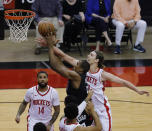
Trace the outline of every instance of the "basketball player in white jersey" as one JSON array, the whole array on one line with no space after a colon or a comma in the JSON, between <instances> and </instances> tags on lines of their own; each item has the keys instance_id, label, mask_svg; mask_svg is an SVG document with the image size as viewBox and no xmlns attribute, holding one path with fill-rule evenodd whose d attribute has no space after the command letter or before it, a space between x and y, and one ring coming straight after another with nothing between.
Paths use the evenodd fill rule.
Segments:
<instances>
[{"instance_id":1,"label":"basketball player in white jersey","mask_svg":"<svg viewBox=\"0 0 152 131\"><path fill-rule=\"evenodd\" d=\"M53 131L53 124L56 120L58 116L60 111L60 107L59 98L57 91L55 89L48 85L48 75L46 72L42 71L39 71L37 75L38 85L35 86L27 90L26 94L22 103L21 103L16 116L15 120L18 124L20 121L20 117L23 112L24 112L26 107L28 103L30 103L27 120L27 125L28 131L33 131L33 128L36 123L40 122L44 123L47 127L47 130L49 131ZM54 108L54 112L52 116L51 112L52 114L52 108Z\"/></svg>"},{"instance_id":2,"label":"basketball player in white jersey","mask_svg":"<svg viewBox=\"0 0 152 131\"><path fill-rule=\"evenodd\" d=\"M92 115L95 125L93 126L84 127L79 124L76 119L78 115L78 108L76 104L72 103L68 104L64 109L64 113L65 117L62 117L60 121L59 126L60 131L100 131L102 127L102 126L98 117L95 111L94 112L94 107L92 103L88 103L87 107L89 112L90 112L90 115Z\"/></svg>"},{"instance_id":3,"label":"basketball player in white jersey","mask_svg":"<svg viewBox=\"0 0 152 131\"><path fill-rule=\"evenodd\" d=\"M141 95L146 94L148 97L149 93L150 92L145 91L141 91L136 88L133 84L128 81L127 81L116 76L103 70L103 66L104 58L102 52L96 51L92 51L88 56L87 61L89 62L90 66L90 70L91 71L87 72L86 79L86 81L88 85L88 88L93 90L93 92L94 92L92 97L92 101L95 107L95 111L96 111L99 117L103 127L102 131L111 131L112 125L111 109L106 97L104 94L104 89L103 82L107 80L110 81L118 83L122 85L123 86L127 87L132 90L136 92Z\"/></svg>"}]
</instances>

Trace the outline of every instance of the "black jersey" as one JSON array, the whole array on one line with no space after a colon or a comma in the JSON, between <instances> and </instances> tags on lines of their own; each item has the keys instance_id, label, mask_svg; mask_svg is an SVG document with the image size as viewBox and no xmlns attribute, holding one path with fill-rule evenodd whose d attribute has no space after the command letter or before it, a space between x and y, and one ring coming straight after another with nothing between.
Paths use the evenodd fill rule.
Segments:
<instances>
[{"instance_id":1,"label":"black jersey","mask_svg":"<svg viewBox=\"0 0 152 131\"><path fill-rule=\"evenodd\" d=\"M81 124L83 126L88 126L92 125L93 121L93 120L92 116L88 115L85 110L84 110L81 115L77 118L77 123L78 121L80 125Z\"/></svg>"},{"instance_id":2,"label":"black jersey","mask_svg":"<svg viewBox=\"0 0 152 131\"><path fill-rule=\"evenodd\" d=\"M86 74L82 74L81 77L81 82L79 88L80 89L75 89L72 85L72 84L71 80L68 81L68 85L66 90L67 94L68 95L72 95L76 97L78 101L77 105L78 104L79 105L87 96L87 88L86 90L87 83L85 83L85 80Z\"/></svg>"}]
</instances>

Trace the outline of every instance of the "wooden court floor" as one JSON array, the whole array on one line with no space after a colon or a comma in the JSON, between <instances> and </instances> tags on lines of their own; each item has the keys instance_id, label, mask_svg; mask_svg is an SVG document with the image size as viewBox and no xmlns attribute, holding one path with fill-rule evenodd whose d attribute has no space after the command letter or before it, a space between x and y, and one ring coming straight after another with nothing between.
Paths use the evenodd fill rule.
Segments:
<instances>
[{"instance_id":1,"label":"wooden court floor","mask_svg":"<svg viewBox=\"0 0 152 131\"><path fill-rule=\"evenodd\" d=\"M150 97L145 96L141 96L130 90L126 88L122 87L113 87L109 88L106 88L105 94L108 96L110 104L111 104L112 112L112 124L113 122L112 129L114 131L152 131L152 96L149 96ZM23 99L26 91L26 89L7 89L5 90L0 90L0 131L26 131L26 124L27 108L25 112L22 114L20 123L16 124L14 120L20 103ZM64 107L63 102L65 95L66 97L65 89L63 88L58 88L57 90L59 93L61 104L61 111L60 115L58 119L55 123L55 131L58 131L58 127L59 119L63 114L63 109ZM146 90L150 92L151 94L152 95L152 87L137 87L140 89Z\"/></svg>"}]
</instances>

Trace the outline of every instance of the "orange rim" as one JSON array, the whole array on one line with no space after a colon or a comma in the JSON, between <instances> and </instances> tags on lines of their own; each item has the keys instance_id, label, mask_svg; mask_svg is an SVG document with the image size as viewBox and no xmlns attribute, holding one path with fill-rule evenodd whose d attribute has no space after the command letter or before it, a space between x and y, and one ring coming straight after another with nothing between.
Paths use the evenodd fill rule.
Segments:
<instances>
[{"instance_id":1,"label":"orange rim","mask_svg":"<svg viewBox=\"0 0 152 131\"><path fill-rule=\"evenodd\" d=\"M35 12L28 10L18 9L14 9L16 10L6 10L5 13L5 19L18 20L26 18L30 18L35 16ZM28 16L10 16L9 13L17 13L18 12L25 12L32 13Z\"/></svg>"}]
</instances>

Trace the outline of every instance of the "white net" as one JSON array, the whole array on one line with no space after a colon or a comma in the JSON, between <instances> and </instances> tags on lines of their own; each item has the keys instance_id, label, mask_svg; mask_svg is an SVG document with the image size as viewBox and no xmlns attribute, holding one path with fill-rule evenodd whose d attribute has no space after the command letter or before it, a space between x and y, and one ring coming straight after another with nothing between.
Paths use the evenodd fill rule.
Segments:
<instances>
[{"instance_id":1,"label":"white net","mask_svg":"<svg viewBox=\"0 0 152 131\"><path fill-rule=\"evenodd\" d=\"M10 10L7 12L6 10L5 15L5 19L9 27L10 31L10 35L9 39L13 41L14 42L21 43L23 41L27 40L27 33L30 25L33 20L33 19L35 15L35 13L31 11L23 10Z\"/></svg>"}]
</instances>

